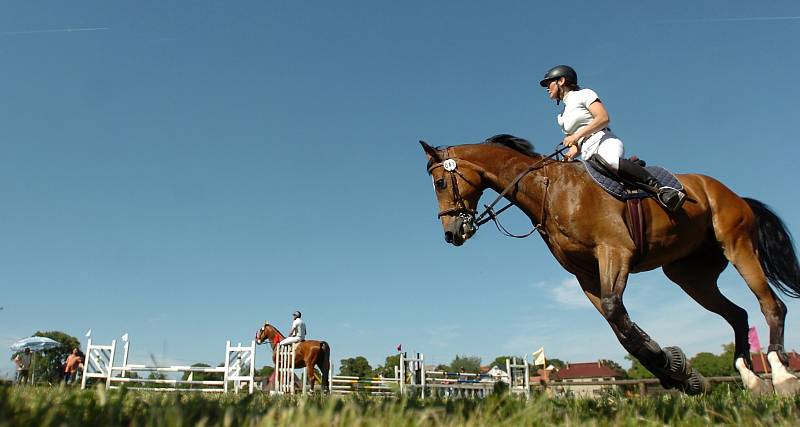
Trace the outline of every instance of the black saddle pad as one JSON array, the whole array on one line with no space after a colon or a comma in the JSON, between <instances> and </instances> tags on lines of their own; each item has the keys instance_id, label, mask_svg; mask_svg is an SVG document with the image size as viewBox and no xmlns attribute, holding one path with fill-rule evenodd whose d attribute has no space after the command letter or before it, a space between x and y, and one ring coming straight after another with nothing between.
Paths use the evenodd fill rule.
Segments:
<instances>
[{"instance_id":1,"label":"black saddle pad","mask_svg":"<svg viewBox=\"0 0 800 427\"><path fill-rule=\"evenodd\" d=\"M648 193L639 189L632 189L623 185L622 183L615 179L608 177L595 168L592 163L580 160L593 180L609 193L620 199L645 198L652 196ZM656 166L647 166L646 169L664 185L675 188L679 190L683 190L683 186L673 174L662 167Z\"/></svg>"}]
</instances>

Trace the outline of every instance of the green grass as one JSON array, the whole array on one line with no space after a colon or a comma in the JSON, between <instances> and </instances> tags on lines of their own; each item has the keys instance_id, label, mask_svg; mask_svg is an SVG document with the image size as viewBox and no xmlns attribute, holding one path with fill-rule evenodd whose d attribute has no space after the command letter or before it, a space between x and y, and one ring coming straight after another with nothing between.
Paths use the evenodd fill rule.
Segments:
<instances>
[{"instance_id":1,"label":"green grass","mask_svg":"<svg viewBox=\"0 0 800 427\"><path fill-rule=\"evenodd\" d=\"M792 426L800 424L800 398L754 397L743 391L718 391L711 395L699 397L674 396L631 398L611 395L597 399L557 399L535 398L528 401L501 395L482 400L443 400L389 399L349 397L271 397L259 393L253 396L228 394L223 395L112 391L101 389L83 391L63 388L1 386L0 391L0 426L121 425L150 426L236 426L241 425L264 426L284 425L321 426L465 426L557 425L630 426L653 425L706 426L710 424L752 426Z\"/></svg>"}]
</instances>

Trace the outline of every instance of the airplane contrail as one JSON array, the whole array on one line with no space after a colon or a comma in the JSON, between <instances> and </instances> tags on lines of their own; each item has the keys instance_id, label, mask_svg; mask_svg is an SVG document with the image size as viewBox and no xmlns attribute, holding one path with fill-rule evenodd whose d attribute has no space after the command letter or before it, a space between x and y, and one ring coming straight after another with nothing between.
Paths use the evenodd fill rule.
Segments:
<instances>
[{"instance_id":1,"label":"airplane contrail","mask_svg":"<svg viewBox=\"0 0 800 427\"><path fill-rule=\"evenodd\" d=\"M68 28L56 29L34 30L24 31L4 32L0 32L0 35L21 35L30 34L53 33L78 32L95 31L101 31L110 30L110 27L91 27L87 28Z\"/></svg>"},{"instance_id":2,"label":"airplane contrail","mask_svg":"<svg viewBox=\"0 0 800 427\"><path fill-rule=\"evenodd\" d=\"M660 22L667 23L694 23L717 22L732 22L755 21L772 21L795 20L800 20L800 16L775 16L771 17L752 17L730 18L705 18L687 19L665 20Z\"/></svg>"}]
</instances>

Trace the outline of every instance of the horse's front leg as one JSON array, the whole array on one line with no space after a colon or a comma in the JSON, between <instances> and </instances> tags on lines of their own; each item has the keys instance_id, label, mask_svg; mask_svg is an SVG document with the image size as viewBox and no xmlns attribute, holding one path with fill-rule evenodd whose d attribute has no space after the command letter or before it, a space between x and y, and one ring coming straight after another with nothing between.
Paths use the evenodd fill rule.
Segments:
<instances>
[{"instance_id":1,"label":"horse's front leg","mask_svg":"<svg viewBox=\"0 0 800 427\"><path fill-rule=\"evenodd\" d=\"M680 388L690 394L700 394L708 389L707 381L695 370L691 368L685 354L677 347L668 347L663 349L631 319L623 302L623 296L629 273L630 252L601 246L596 253L599 261L600 301L602 312L623 347L657 377L665 388Z\"/></svg>"}]
</instances>

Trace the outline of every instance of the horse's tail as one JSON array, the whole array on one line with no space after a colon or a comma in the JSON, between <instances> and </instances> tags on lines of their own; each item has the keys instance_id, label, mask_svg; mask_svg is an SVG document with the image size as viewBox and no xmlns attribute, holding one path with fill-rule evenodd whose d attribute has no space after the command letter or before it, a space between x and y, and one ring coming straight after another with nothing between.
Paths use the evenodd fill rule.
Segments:
<instances>
[{"instance_id":1,"label":"horse's tail","mask_svg":"<svg viewBox=\"0 0 800 427\"><path fill-rule=\"evenodd\" d=\"M322 382L321 386L322 390L327 390L329 385L330 365L330 347L326 341L320 341L320 352L322 356L318 362L318 366L322 375Z\"/></svg>"},{"instance_id":2,"label":"horse's tail","mask_svg":"<svg viewBox=\"0 0 800 427\"><path fill-rule=\"evenodd\" d=\"M750 198L744 198L753 211L756 217L758 254L760 263L770 284L789 297L800 298L800 267L794 247L792 237L782 220L764 203Z\"/></svg>"}]
</instances>

